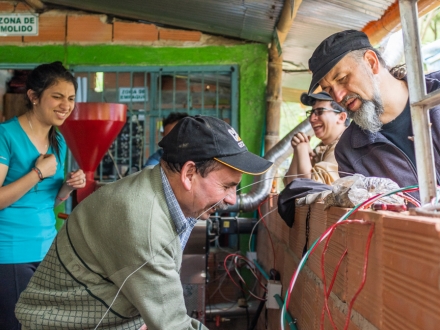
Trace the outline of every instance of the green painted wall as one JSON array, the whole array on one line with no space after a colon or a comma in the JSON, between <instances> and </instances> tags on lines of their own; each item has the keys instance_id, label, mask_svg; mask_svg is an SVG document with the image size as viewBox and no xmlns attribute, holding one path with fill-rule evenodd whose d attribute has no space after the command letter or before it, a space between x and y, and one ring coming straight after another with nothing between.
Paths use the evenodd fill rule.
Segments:
<instances>
[{"instance_id":1,"label":"green painted wall","mask_svg":"<svg viewBox=\"0 0 440 330\"><path fill-rule=\"evenodd\" d=\"M234 46L212 46L193 48L156 47L109 45L77 46L73 45L16 46L0 46L0 64L39 64L58 60L68 65L117 65L124 66L141 65L156 66L201 65L238 64L240 69L239 96L239 133L250 151L260 154L261 146L263 125L265 118L265 97L267 70L267 46L259 44L247 44ZM252 178L248 176L243 178L243 186L252 183Z\"/></svg>"}]
</instances>

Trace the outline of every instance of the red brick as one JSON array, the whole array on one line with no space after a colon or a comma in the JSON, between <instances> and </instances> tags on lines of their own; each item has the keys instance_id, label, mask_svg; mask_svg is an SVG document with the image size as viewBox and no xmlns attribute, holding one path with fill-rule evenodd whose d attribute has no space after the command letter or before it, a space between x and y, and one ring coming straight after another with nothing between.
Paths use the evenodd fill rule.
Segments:
<instances>
[{"instance_id":1,"label":"red brick","mask_svg":"<svg viewBox=\"0 0 440 330\"><path fill-rule=\"evenodd\" d=\"M10 1L1 1L0 4L0 13L4 14L19 13L24 13L22 12L29 13L30 9L23 3L18 3ZM5 44L13 44L22 43L23 41L23 37L21 36L8 36L6 37L0 36L0 43Z\"/></svg>"},{"instance_id":2,"label":"red brick","mask_svg":"<svg viewBox=\"0 0 440 330\"><path fill-rule=\"evenodd\" d=\"M67 42L71 42L75 43L77 42L108 43L112 41L112 24L107 24L101 21L100 16L94 15L83 15L81 16L67 16Z\"/></svg>"},{"instance_id":3,"label":"red brick","mask_svg":"<svg viewBox=\"0 0 440 330\"><path fill-rule=\"evenodd\" d=\"M0 12L5 14L8 13L33 13L33 9L31 8L23 2L13 1L1 1L0 4Z\"/></svg>"},{"instance_id":4,"label":"red brick","mask_svg":"<svg viewBox=\"0 0 440 330\"><path fill-rule=\"evenodd\" d=\"M1 1L0 4L0 12L3 13L12 13L14 10L14 3L9 1Z\"/></svg>"},{"instance_id":5,"label":"red brick","mask_svg":"<svg viewBox=\"0 0 440 330\"><path fill-rule=\"evenodd\" d=\"M33 12L33 9L23 2L18 2L15 8L15 12L24 13L29 13Z\"/></svg>"},{"instance_id":6,"label":"red brick","mask_svg":"<svg viewBox=\"0 0 440 330\"><path fill-rule=\"evenodd\" d=\"M156 26L152 24L133 23L127 22L121 22L117 21L113 23L113 41L119 42L122 41L154 41L158 40L159 34L158 30Z\"/></svg>"},{"instance_id":7,"label":"red brick","mask_svg":"<svg viewBox=\"0 0 440 330\"><path fill-rule=\"evenodd\" d=\"M297 257L301 258L303 250L305 245L306 239L306 223L305 221L309 208L308 204L307 206L296 207L295 212L295 220L289 234L289 248ZM310 240L308 244L311 244Z\"/></svg>"},{"instance_id":8,"label":"red brick","mask_svg":"<svg viewBox=\"0 0 440 330\"><path fill-rule=\"evenodd\" d=\"M60 15L42 14L39 18L39 31L38 36L24 36L24 42L60 42L64 43L66 39L66 15Z\"/></svg>"},{"instance_id":9,"label":"red brick","mask_svg":"<svg viewBox=\"0 0 440 330\"><path fill-rule=\"evenodd\" d=\"M202 35L200 31L187 31L183 30L165 29L160 29L159 32L159 39L161 40L165 40L186 41L200 41Z\"/></svg>"},{"instance_id":10,"label":"red brick","mask_svg":"<svg viewBox=\"0 0 440 330\"><path fill-rule=\"evenodd\" d=\"M22 43L23 39L23 37L21 36L8 36L4 37L0 37L0 44L11 44Z\"/></svg>"}]
</instances>

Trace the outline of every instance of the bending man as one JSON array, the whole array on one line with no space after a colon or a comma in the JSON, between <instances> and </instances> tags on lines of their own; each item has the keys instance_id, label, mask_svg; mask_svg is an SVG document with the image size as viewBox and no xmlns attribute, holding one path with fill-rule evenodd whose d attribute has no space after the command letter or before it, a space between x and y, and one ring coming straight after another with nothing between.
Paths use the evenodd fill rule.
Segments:
<instances>
[{"instance_id":1,"label":"bending man","mask_svg":"<svg viewBox=\"0 0 440 330\"><path fill-rule=\"evenodd\" d=\"M251 174L261 174L269 169L272 163L249 152L235 130L222 120L204 116L182 118L176 126L159 144L164 153L158 166L148 168L101 188L80 203L74 210L57 236L48 253L20 298L16 308L17 317L25 329L93 329L99 325L99 329L138 329L145 323L149 330L166 329L207 329L199 321L189 317L186 312L179 274L183 250L197 219L207 220L214 211L236 203L236 188L244 172Z\"/></svg>"}]
</instances>

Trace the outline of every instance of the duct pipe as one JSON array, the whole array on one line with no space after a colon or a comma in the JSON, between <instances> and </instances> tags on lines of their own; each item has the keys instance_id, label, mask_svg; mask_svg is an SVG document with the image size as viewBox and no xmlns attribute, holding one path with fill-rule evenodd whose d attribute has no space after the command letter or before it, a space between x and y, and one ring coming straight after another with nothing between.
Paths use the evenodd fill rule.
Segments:
<instances>
[{"instance_id":1,"label":"duct pipe","mask_svg":"<svg viewBox=\"0 0 440 330\"><path fill-rule=\"evenodd\" d=\"M231 307L231 303L221 303L215 304L207 305L205 309L205 314L207 319L214 318L218 315L227 318L236 318L245 316L247 312L244 307L240 307L236 304ZM248 313L251 315L255 314L258 306L259 302L255 300L250 300L252 301L248 301Z\"/></svg>"},{"instance_id":2,"label":"duct pipe","mask_svg":"<svg viewBox=\"0 0 440 330\"><path fill-rule=\"evenodd\" d=\"M255 210L258 206L268 195L270 191L273 179L275 178L277 169L280 165L288 156L292 154L292 150L290 141L295 134L302 132L309 136L313 136L314 132L310 124L308 119L306 119L298 125L272 148L268 151L264 157L266 159L273 162L275 164L265 173L255 177L254 183L249 193L237 195L237 201L235 205L228 207L227 211L232 212L236 212L240 211L247 212Z\"/></svg>"}]
</instances>

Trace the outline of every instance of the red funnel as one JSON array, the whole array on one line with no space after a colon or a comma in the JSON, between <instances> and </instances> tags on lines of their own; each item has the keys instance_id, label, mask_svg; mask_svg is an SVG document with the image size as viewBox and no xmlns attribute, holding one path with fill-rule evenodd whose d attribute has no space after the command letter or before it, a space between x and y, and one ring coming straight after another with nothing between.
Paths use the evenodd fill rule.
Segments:
<instances>
[{"instance_id":1,"label":"red funnel","mask_svg":"<svg viewBox=\"0 0 440 330\"><path fill-rule=\"evenodd\" d=\"M105 154L123 127L126 121L126 116L127 106L123 104L103 103L77 103L75 109L71 114L59 128L65 139L68 146L81 169L85 172L87 180L85 188L77 190L77 201L79 202L90 194L95 190L96 184L94 180L94 172Z\"/></svg>"}]
</instances>

